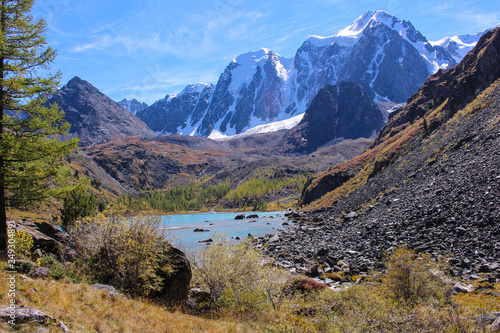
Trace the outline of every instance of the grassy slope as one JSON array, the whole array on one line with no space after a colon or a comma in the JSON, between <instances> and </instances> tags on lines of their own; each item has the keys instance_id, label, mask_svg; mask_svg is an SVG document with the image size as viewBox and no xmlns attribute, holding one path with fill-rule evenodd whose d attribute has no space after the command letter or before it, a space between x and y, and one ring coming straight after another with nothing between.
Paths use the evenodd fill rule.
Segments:
<instances>
[{"instance_id":1,"label":"grassy slope","mask_svg":"<svg viewBox=\"0 0 500 333\"><path fill-rule=\"evenodd\" d=\"M67 281L60 281L36 279L29 281L22 281L17 275L17 304L33 307L61 321L73 332L231 332L254 332L247 327L234 321L212 320L200 318L169 310L153 303L121 297L111 297L105 292L97 290L85 284L73 284ZM18 332L33 332L35 327L44 327L53 332L61 332L56 323L48 323L44 325L33 323L29 324L19 324L15 327ZM4 279L8 277L6 271L1 271L0 299L7 300L8 286ZM4 332L11 329L9 323L0 323L0 331Z\"/></svg>"},{"instance_id":2,"label":"grassy slope","mask_svg":"<svg viewBox=\"0 0 500 333\"><path fill-rule=\"evenodd\" d=\"M73 332L328 332L380 332L485 332L488 324L482 319L496 311L500 311L500 303L497 297L476 292L472 294L453 296L453 306L447 306L439 301L411 308L401 306L387 298L387 292L382 283L356 285L346 290L333 292L328 290L301 300L295 299L281 304L278 308L262 314L220 312L216 320L188 315L177 311L172 311L147 301L136 300L123 297L111 297L106 292L97 290L84 283L75 285L67 280L58 281L38 279L23 281L18 276L16 293L18 305L30 306L56 318L56 322L18 324L14 327L17 332L33 332L39 327L43 327L51 332L62 332L57 325L61 320ZM8 284L3 282L0 286L0 299L7 300ZM0 332L13 330L8 323L0 323ZM0 275L2 282L9 275L2 269ZM495 290L500 293L500 285L496 284Z\"/></svg>"}]
</instances>

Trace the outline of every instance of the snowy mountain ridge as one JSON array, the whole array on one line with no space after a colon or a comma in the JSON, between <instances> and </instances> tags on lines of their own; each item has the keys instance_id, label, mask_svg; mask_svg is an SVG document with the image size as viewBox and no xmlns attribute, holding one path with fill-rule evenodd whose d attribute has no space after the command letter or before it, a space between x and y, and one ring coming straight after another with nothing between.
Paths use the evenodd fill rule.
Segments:
<instances>
[{"instance_id":1,"label":"snowy mountain ridge","mask_svg":"<svg viewBox=\"0 0 500 333\"><path fill-rule=\"evenodd\" d=\"M256 127L285 120L304 113L317 92L328 84L334 85L341 81L349 81L361 85L373 100L398 103L403 103L417 90L427 77L438 70L454 66L477 42L483 33L461 37L453 37L430 43L410 22L401 20L383 11L369 11L357 18L352 24L330 37L310 36L290 59L265 48L239 55L230 62L215 85L200 83L189 85L177 94L165 97L137 114L155 131L161 133L219 137L232 136ZM264 131L281 126L258 127Z\"/></svg>"},{"instance_id":2,"label":"snowy mountain ridge","mask_svg":"<svg viewBox=\"0 0 500 333\"><path fill-rule=\"evenodd\" d=\"M476 34L457 35L450 37L446 37L436 41L430 43L435 46L439 46L443 48L447 51L453 56L457 63L473 48L475 47L480 37L488 31L496 28L500 27L500 23L493 28Z\"/></svg>"},{"instance_id":3,"label":"snowy mountain ridge","mask_svg":"<svg viewBox=\"0 0 500 333\"><path fill-rule=\"evenodd\" d=\"M125 98L117 103L130 112L135 115L138 112L143 110L147 108L148 106L145 102L140 102L136 99L135 98L130 101Z\"/></svg>"}]
</instances>

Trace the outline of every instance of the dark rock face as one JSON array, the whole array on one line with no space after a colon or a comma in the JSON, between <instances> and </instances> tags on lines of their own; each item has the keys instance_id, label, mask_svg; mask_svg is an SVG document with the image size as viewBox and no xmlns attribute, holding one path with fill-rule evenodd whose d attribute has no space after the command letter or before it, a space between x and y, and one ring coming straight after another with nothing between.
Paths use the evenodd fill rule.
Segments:
<instances>
[{"instance_id":1,"label":"dark rock face","mask_svg":"<svg viewBox=\"0 0 500 333\"><path fill-rule=\"evenodd\" d=\"M356 139L362 137L368 138L374 136L382 127L384 123L383 115L377 106L363 90L360 86L350 82L342 82L336 86L328 85L318 93L307 110L301 122L288 133L285 139L284 151L289 152L305 152L310 153L314 151L322 145L337 138L352 139Z\"/></svg>"},{"instance_id":2,"label":"dark rock face","mask_svg":"<svg viewBox=\"0 0 500 333\"><path fill-rule=\"evenodd\" d=\"M151 138L155 136L155 133L145 125L143 121L139 119L108 97L103 94L96 88L89 83L77 77L75 77L59 90L48 102L49 105L57 103L61 109L65 111L65 119L71 126L69 133L80 137L80 146L85 146L99 143L113 135L121 134L127 136L136 136L142 138Z\"/></svg>"},{"instance_id":3,"label":"dark rock face","mask_svg":"<svg viewBox=\"0 0 500 333\"><path fill-rule=\"evenodd\" d=\"M377 95L398 103L405 102L409 96L415 92L432 72L427 66L422 57L415 48L395 31L383 24L374 24L370 29L366 29L359 41L351 52L349 59L349 66L346 66L343 79L355 82L359 82L372 98ZM451 66L456 64L450 57L449 61ZM376 55L382 49L383 55ZM420 38L426 41L418 32Z\"/></svg>"},{"instance_id":4,"label":"dark rock face","mask_svg":"<svg viewBox=\"0 0 500 333\"><path fill-rule=\"evenodd\" d=\"M62 256L63 254L65 239L65 237L63 233L55 227L49 224L44 222L40 223L35 223L28 221L21 221L17 224L16 229L27 234L31 236L33 240L33 250L40 250L46 253L51 253L57 256Z\"/></svg>"},{"instance_id":5,"label":"dark rock face","mask_svg":"<svg viewBox=\"0 0 500 333\"><path fill-rule=\"evenodd\" d=\"M150 128L157 132L162 132L176 134L187 126L191 126L197 123L203 116L207 110L208 106L208 100L212 93L213 85L188 85L182 92L175 96L167 96L163 99L156 102L149 107L138 112L137 116L145 121Z\"/></svg>"}]
</instances>

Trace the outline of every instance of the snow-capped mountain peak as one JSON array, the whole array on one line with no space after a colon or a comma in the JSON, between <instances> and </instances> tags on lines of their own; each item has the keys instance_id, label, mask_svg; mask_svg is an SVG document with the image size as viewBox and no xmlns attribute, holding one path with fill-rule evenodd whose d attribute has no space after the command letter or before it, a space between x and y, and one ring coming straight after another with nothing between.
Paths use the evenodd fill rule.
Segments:
<instances>
[{"instance_id":1,"label":"snow-capped mountain peak","mask_svg":"<svg viewBox=\"0 0 500 333\"><path fill-rule=\"evenodd\" d=\"M204 89L206 89L209 84L201 82L197 82L199 83L191 84L187 85L182 91L174 95L173 95L169 97L174 97L187 94L200 93L202 93Z\"/></svg>"},{"instance_id":2,"label":"snow-capped mountain peak","mask_svg":"<svg viewBox=\"0 0 500 333\"><path fill-rule=\"evenodd\" d=\"M266 48L262 48L260 49L255 51L251 51L237 56L233 61L234 62L243 66L251 66L256 64L264 60L268 59L269 55L275 53L271 50Z\"/></svg>"},{"instance_id":3,"label":"snow-capped mountain peak","mask_svg":"<svg viewBox=\"0 0 500 333\"><path fill-rule=\"evenodd\" d=\"M321 47L335 43L341 46L353 46L366 30L372 28L378 24L382 24L395 31L410 43L421 42L428 42L413 26L410 22L401 20L394 16L382 10L377 11L368 11L356 19L352 24L341 30L334 36L325 37L312 35L308 37L307 41L317 47Z\"/></svg>"},{"instance_id":4,"label":"snow-capped mountain peak","mask_svg":"<svg viewBox=\"0 0 500 333\"><path fill-rule=\"evenodd\" d=\"M356 19L352 24L345 28L340 31L336 36L357 36L363 32L370 24L377 23L381 23L386 25L392 28L395 23L401 22L400 20L384 11L378 10L380 11L368 11Z\"/></svg>"},{"instance_id":5,"label":"snow-capped mountain peak","mask_svg":"<svg viewBox=\"0 0 500 333\"><path fill-rule=\"evenodd\" d=\"M239 93L241 89L248 86L253 79L258 66L262 70L266 63L271 63L272 67L276 68L279 77L285 82L288 78L288 74L293 68L293 61L276 53L269 49L265 48L262 48L256 51L252 51L238 56L232 61L233 67L231 71L231 82L229 88L232 94L235 95Z\"/></svg>"}]
</instances>

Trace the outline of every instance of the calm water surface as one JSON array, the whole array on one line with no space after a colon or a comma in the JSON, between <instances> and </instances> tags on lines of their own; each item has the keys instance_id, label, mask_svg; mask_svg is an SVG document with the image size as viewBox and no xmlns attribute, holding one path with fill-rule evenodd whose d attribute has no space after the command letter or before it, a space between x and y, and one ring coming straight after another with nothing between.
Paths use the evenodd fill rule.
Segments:
<instances>
[{"instance_id":1,"label":"calm water surface","mask_svg":"<svg viewBox=\"0 0 500 333\"><path fill-rule=\"evenodd\" d=\"M210 213L188 214L162 216L163 223L162 227L165 228L167 238L171 240L175 245L186 251L194 251L202 249L207 245L203 243L199 243L199 241L211 238L216 234L225 234L230 240L239 237L243 240L251 233L257 236L274 233L283 228L282 224L287 221L283 211L277 212L244 212L245 216L256 214L260 217L256 218L237 220L233 219L238 215L243 213ZM194 232L196 228L207 230L206 232Z\"/></svg>"}]
</instances>

